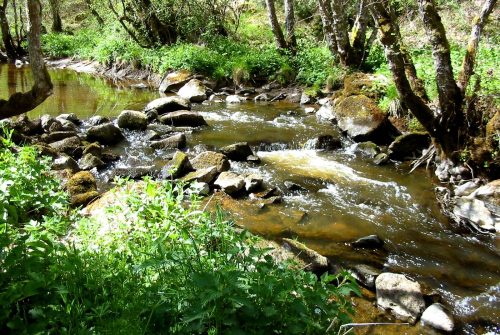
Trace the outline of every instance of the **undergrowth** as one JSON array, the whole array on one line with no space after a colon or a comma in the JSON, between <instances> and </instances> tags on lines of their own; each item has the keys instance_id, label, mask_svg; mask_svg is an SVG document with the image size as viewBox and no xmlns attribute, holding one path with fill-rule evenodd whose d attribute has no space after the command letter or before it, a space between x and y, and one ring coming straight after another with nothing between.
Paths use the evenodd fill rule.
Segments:
<instances>
[{"instance_id":1,"label":"undergrowth","mask_svg":"<svg viewBox=\"0 0 500 335\"><path fill-rule=\"evenodd\" d=\"M346 273L339 276L324 275L320 280L314 275L297 269L290 263L276 264L267 252L255 246L256 237L235 230L220 210L211 213L200 210L199 201L194 195L187 199L185 185L147 180L134 184L126 181L120 181L119 188L111 197L115 200L108 208L103 206L94 218L84 218L69 211L67 199L58 182L49 172L49 160L42 159L32 147L16 147L5 137L0 143L0 213L1 217L0 240L0 332L23 334L300 334L324 334L328 327L334 333L342 323L348 322L352 308L348 296L359 289Z\"/></svg>"}]
</instances>

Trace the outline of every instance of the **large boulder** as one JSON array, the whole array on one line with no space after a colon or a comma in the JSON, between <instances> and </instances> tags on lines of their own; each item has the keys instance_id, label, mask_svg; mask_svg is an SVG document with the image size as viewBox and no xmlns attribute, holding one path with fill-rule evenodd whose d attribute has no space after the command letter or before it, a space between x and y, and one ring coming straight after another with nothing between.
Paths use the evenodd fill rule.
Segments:
<instances>
[{"instance_id":1,"label":"large boulder","mask_svg":"<svg viewBox=\"0 0 500 335\"><path fill-rule=\"evenodd\" d=\"M177 112L172 112L162 116L160 119L160 122L167 125L176 126L184 126L191 127L206 126L207 124L204 118L199 113L190 111L175 111Z\"/></svg>"},{"instance_id":2,"label":"large boulder","mask_svg":"<svg viewBox=\"0 0 500 335\"><path fill-rule=\"evenodd\" d=\"M148 103L144 109L144 112L147 113L152 111L156 111L160 115L180 110L191 110L191 104L189 100L176 96L172 97L166 97L157 99L152 101Z\"/></svg>"},{"instance_id":3,"label":"large boulder","mask_svg":"<svg viewBox=\"0 0 500 335\"><path fill-rule=\"evenodd\" d=\"M422 315L421 320L422 324L447 332L453 332L455 326L453 317L449 311L441 304L437 303L434 303L425 310Z\"/></svg>"},{"instance_id":4,"label":"large boulder","mask_svg":"<svg viewBox=\"0 0 500 335\"><path fill-rule=\"evenodd\" d=\"M162 80L159 87L159 91L162 93L173 91L177 91L191 79L193 75L189 71L185 70L181 70L168 73Z\"/></svg>"},{"instance_id":5,"label":"large boulder","mask_svg":"<svg viewBox=\"0 0 500 335\"><path fill-rule=\"evenodd\" d=\"M316 138L308 140L304 146L305 149L322 150L334 150L342 147L341 141L337 138L332 137L334 136L328 135L321 135Z\"/></svg>"},{"instance_id":6,"label":"large boulder","mask_svg":"<svg viewBox=\"0 0 500 335\"><path fill-rule=\"evenodd\" d=\"M477 230L483 232L500 232L500 180L496 180L477 189L468 196L457 197L455 200L455 205L453 209L453 214L458 222L464 221L469 224Z\"/></svg>"},{"instance_id":7,"label":"large boulder","mask_svg":"<svg viewBox=\"0 0 500 335\"><path fill-rule=\"evenodd\" d=\"M148 122L148 118L146 114L142 112L130 110L123 110L118 117L117 122L119 128L134 130L143 130L147 128Z\"/></svg>"},{"instance_id":8,"label":"large boulder","mask_svg":"<svg viewBox=\"0 0 500 335\"><path fill-rule=\"evenodd\" d=\"M387 115L378 107L375 101L363 95L341 97L335 105L335 116L339 128L356 142L372 141L378 144L390 144L394 138L399 135L399 131L395 128L389 120Z\"/></svg>"},{"instance_id":9,"label":"large boulder","mask_svg":"<svg viewBox=\"0 0 500 335\"><path fill-rule=\"evenodd\" d=\"M214 184L216 186L226 193L230 195L234 195L240 192L245 187L245 183L243 178L237 174L232 172L222 172L216 180Z\"/></svg>"},{"instance_id":10,"label":"large boulder","mask_svg":"<svg viewBox=\"0 0 500 335\"><path fill-rule=\"evenodd\" d=\"M196 79L192 79L179 90L178 95L183 98L192 102L204 102L207 98L207 92L206 88L200 80Z\"/></svg>"},{"instance_id":11,"label":"large boulder","mask_svg":"<svg viewBox=\"0 0 500 335\"><path fill-rule=\"evenodd\" d=\"M431 139L428 133L422 132L418 133L409 133L398 136L389 146L388 150L388 154L390 159L397 160L401 161L414 159L420 156L423 150L428 148L431 142Z\"/></svg>"},{"instance_id":12,"label":"large boulder","mask_svg":"<svg viewBox=\"0 0 500 335\"><path fill-rule=\"evenodd\" d=\"M62 140L51 143L50 144L49 146L55 150L60 153L65 153L71 156L77 156L79 151L80 151L81 142L80 138L76 136L71 136L73 137L66 138Z\"/></svg>"},{"instance_id":13,"label":"large boulder","mask_svg":"<svg viewBox=\"0 0 500 335\"><path fill-rule=\"evenodd\" d=\"M125 139L120 129L110 122L90 127L87 132L87 139L92 142L95 141L105 145L115 145Z\"/></svg>"},{"instance_id":14,"label":"large boulder","mask_svg":"<svg viewBox=\"0 0 500 335\"><path fill-rule=\"evenodd\" d=\"M390 81L387 77L379 74L369 74L358 72L345 76L344 81L344 87L342 93L345 97L349 96L358 95L364 95L370 97L368 98L377 99L385 93Z\"/></svg>"},{"instance_id":15,"label":"large boulder","mask_svg":"<svg viewBox=\"0 0 500 335\"><path fill-rule=\"evenodd\" d=\"M231 160L238 161L246 161L248 157L253 155L253 152L248 143L244 142L239 142L241 143L237 143L220 148L220 152L224 154L226 156Z\"/></svg>"},{"instance_id":16,"label":"large boulder","mask_svg":"<svg viewBox=\"0 0 500 335\"><path fill-rule=\"evenodd\" d=\"M165 179L176 179L180 177L193 170L189 159L186 154L180 151L177 151L171 161L170 161L162 168L161 173L161 177Z\"/></svg>"},{"instance_id":17,"label":"large boulder","mask_svg":"<svg viewBox=\"0 0 500 335\"><path fill-rule=\"evenodd\" d=\"M199 169L209 168L210 167L215 166L218 174L219 173L229 170L230 166L229 161L225 155L218 153L210 151L206 151L199 154L194 158L191 161L193 167L198 170Z\"/></svg>"},{"instance_id":18,"label":"large boulder","mask_svg":"<svg viewBox=\"0 0 500 335\"><path fill-rule=\"evenodd\" d=\"M90 172L86 171L82 171L75 174L70 178L66 184L66 188L70 194L71 200L71 205L74 207L84 206L99 196L97 189L96 181L94 176Z\"/></svg>"},{"instance_id":19,"label":"large boulder","mask_svg":"<svg viewBox=\"0 0 500 335\"><path fill-rule=\"evenodd\" d=\"M407 278L403 274L387 273L382 273L377 278L375 282L377 301L377 305L384 310L388 310L397 318L414 324L425 308L425 302L422 293L420 284Z\"/></svg>"},{"instance_id":20,"label":"large boulder","mask_svg":"<svg viewBox=\"0 0 500 335\"><path fill-rule=\"evenodd\" d=\"M174 135L162 140L154 141L151 142L151 147L154 149L181 149L185 147L187 143L187 141L186 137L183 133L179 133L179 134Z\"/></svg>"}]
</instances>

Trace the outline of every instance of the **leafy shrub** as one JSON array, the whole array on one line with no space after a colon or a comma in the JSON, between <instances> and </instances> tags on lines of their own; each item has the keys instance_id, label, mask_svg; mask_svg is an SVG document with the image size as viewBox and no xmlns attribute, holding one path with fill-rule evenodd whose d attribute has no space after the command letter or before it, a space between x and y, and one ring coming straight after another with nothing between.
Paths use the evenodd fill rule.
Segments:
<instances>
[{"instance_id":1,"label":"leafy shrub","mask_svg":"<svg viewBox=\"0 0 500 335\"><path fill-rule=\"evenodd\" d=\"M297 74L297 81L303 84L310 86L315 84L319 85L323 85L328 77L334 70L334 62L330 52L326 46L311 41L303 40L298 40L299 45L297 54L294 60L298 73Z\"/></svg>"}]
</instances>

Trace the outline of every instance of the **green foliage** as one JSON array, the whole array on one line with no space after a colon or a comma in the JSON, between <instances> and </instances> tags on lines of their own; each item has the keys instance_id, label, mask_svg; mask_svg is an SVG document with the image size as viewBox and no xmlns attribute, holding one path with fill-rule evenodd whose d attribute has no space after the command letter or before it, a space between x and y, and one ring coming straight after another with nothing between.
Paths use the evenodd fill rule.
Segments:
<instances>
[{"instance_id":1,"label":"green foliage","mask_svg":"<svg viewBox=\"0 0 500 335\"><path fill-rule=\"evenodd\" d=\"M334 65L333 57L332 56L326 45L304 39L298 40L298 51L294 60L295 66L298 70L297 77L297 81L308 86L317 85L323 85L326 81L329 75L336 72L337 69Z\"/></svg>"},{"instance_id":2,"label":"green foliage","mask_svg":"<svg viewBox=\"0 0 500 335\"><path fill-rule=\"evenodd\" d=\"M193 196L186 198L185 185L147 180L139 183L120 182L120 189L111 197L116 201L112 207L103 208L97 218L82 218L75 215L65 217L67 202L57 182L47 174L49 161L39 159L32 148L14 148L8 139L2 139L0 161L3 192L0 203L12 207L22 220L3 220L0 229L0 301L0 333L51 334L205 334L246 333L323 334L333 321L333 332L343 323L348 322L352 307L348 298L351 292L359 293L353 279L344 272L340 277L325 275L319 281L315 275L298 270L295 265L287 263L276 264L264 249L255 247L256 239L245 232L237 233L219 209L213 214L198 210L198 199Z\"/></svg>"}]
</instances>

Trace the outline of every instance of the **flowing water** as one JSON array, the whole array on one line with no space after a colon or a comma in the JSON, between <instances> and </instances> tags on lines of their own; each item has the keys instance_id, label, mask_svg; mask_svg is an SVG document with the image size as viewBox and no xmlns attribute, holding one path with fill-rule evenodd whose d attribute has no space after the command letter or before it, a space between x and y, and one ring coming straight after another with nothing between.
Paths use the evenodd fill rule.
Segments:
<instances>
[{"instance_id":1,"label":"flowing water","mask_svg":"<svg viewBox=\"0 0 500 335\"><path fill-rule=\"evenodd\" d=\"M299 105L286 103L248 103L228 106L224 103L201 104L193 107L206 118L209 126L188 134L189 151L199 143L215 148L241 141L250 142L263 162L259 165L232 162L232 169L241 172L257 172L264 176L266 182L285 191L284 204L261 209L247 201L234 201L226 206L237 222L252 231L271 238L286 236L298 237L309 246L341 265L368 264L384 270L408 274L439 293L463 324L490 324L487 329L496 332L500 331L500 269L499 238L460 232L441 215L435 200L433 179L429 172L421 169L409 174L408 164L377 166L354 150L354 144L345 139L341 150L326 152L303 149L305 141L321 134L340 135L331 124L318 123L314 115L307 115ZM82 120L96 114L115 117L124 109L141 109L151 100L159 97L159 93L149 90L130 89L130 83L123 82L118 85L109 81L70 71L50 71L55 86L54 95L30 114L33 118L45 114L76 113ZM166 161L162 153L151 150L140 132L126 132L127 142L113 149L125 158L117 166L127 167L138 165L160 165ZM0 68L0 97L4 98L15 91L29 89L28 71L3 64ZM385 241L385 251L379 252L353 250L347 242L375 233ZM284 186L284 181L292 181L304 187L308 191L290 192ZM465 326L465 332L475 332L472 326Z\"/></svg>"}]
</instances>

